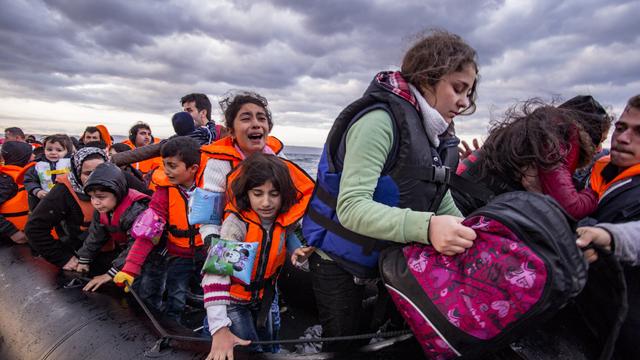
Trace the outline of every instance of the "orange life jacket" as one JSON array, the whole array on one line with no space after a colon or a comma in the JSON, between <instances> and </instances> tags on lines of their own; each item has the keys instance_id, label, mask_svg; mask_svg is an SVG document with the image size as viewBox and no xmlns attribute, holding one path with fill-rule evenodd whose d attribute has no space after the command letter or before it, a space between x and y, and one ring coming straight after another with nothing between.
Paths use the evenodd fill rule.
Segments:
<instances>
[{"instance_id":1,"label":"orange life jacket","mask_svg":"<svg viewBox=\"0 0 640 360\"><path fill-rule=\"evenodd\" d=\"M131 164L131 166L145 174L161 166L162 162L161 157L154 157L149 159L134 163ZM137 147L132 143L130 139L127 139L121 143L128 145L132 150ZM153 144L160 142L161 139L153 138Z\"/></svg>"},{"instance_id":2,"label":"orange life jacket","mask_svg":"<svg viewBox=\"0 0 640 360\"><path fill-rule=\"evenodd\" d=\"M227 204L225 212L234 214L246 224L247 230L244 242L258 242L257 254L252 271L251 280L249 286L238 282L232 282L230 293L233 298L242 301L252 301L262 299L266 286L274 286L286 258L286 228L294 224L302 218L313 193L314 182L306 172L290 161L282 159L289 169L289 173L298 192L298 202L291 207L286 213L279 214L267 234L261 225L261 221L257 213L251 209L247 211L239 211L235 205L235 201L227 189L227 199L232 199ZM239 173L239 169L237 168L228 175L227 184L228 189Z\"/></svg>"},{"instance_id":3,"label":"orange life jacket","mask_svg":"<svg viewBox=\"0 0 640 360\"><path fill-rule=\"evenodd\" d=\"M602 173L603 169L610 163L610 156L608 155L597 160L593 166L590 179L590 183L593 190L598 193L600 199L602 199L607 191L613 185L619 181L638 175L640 175L640 163L625 169L616 176L615 178L608 182L603 178Z\"/></svg>"},{"instance_id":4,"label":"orange life jacket","mask_svg":"<svg viewBox=\"0 0 640 360\"><path fill-rule=\"evenodd\" d=\"M82 212L83 216L82 224L80 226L80 230L83 232L87 231L92 221L95 209L92 205L90 201L81 200L73 188L67 174L65 174L56 178L56 182L66 186L68 190L80 208ZM111 238L101 249L101 251L106 252L111 251L115 249L115 243Z\"/></svg>"},{"instance_id":5,"label":"orange life jacket","mask_svg":"<svg viewBox=\"0 0 640 360\"><path fill-rule=\"evenodd\" d=\"M109 132L106 126L99 124L101 125L96 125L100 134L101 139L107 146L107 152L110 147L111 147L112 143L111 137Z\"/></svg>"},{"instance_id":6,"label":"orange life jacket","mask_svg":"<svg viewBox=\"0 0 640 360\"><path fill-rule=\"evenodd\" d=\"M168 188L168 217L167 221L168 241L181 248L193 248L201 246L204 244L199 232L199 224L191 225L188 221L188 200L181 190L177 186L170 183L164 172L156 169L153 174L152 181L154 188L159 186ZM202 167L200 167L196 175L195 183L197 187L202 187Z\"/></svg>"},{"instance_id":7,"label":"orange life jacket","mask_svg":"<svg viewBox=\"0 0 640 360\"><path fill-rule=\"evenodd\" d=\"M11 177L18 187L18 191L15 196L0 204L0 214L6 218L10 222L20 231L24 231L25 226L28 220L29 211L28 204L28 195L23 184L24 175L25 171L36 164L32 162L24 167L13 165L6 165L0 166L0 173L3 173Z\"/></svg>"},{"instance_id":8,"label":"orange life jacket","mask_svg":"<svg viewBox=\"0 0 640 360\"><path fill-rule=\"evenodd\" d=\"M211 158L230 161L234 169L243 159L242 155L237 151L233 138L229 136L221 139L210 144L202 146L200 149L202 154L201 164L206 166L206 161ZM284 146L280 140L272 136L267 137L266 145L277 155L281 152Z\"/></svg>"}]
</instances>

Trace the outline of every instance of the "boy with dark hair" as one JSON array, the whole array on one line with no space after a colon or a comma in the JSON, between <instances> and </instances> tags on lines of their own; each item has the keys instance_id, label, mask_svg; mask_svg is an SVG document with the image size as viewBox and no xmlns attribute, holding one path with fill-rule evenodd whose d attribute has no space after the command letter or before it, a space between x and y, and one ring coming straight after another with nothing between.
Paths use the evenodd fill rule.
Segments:
<instances>
[{"instance_id":1,"label":"boy with dark hair","mask_svg":"<svg viewBox=\"0 0 640 360\"><path fill-rule=\"evenodd\" d=\"M216 125L211 119L211 115L212 105L207 95L199 93L194 93L183 96L180 101L183 108L183 111L189 113L193 119L196 127L193 133L188 135L196 140L201 145L209 144L221 138L225 132L224 127L220 125Z\"/></svg>"},{"instance_id":2,"label":"boy with dark hair","mask_svg":"<svg viewBox=\"0 0 640 360\"><path fill-rule=\"evenodd\" d=\"M172 320L179 321L186 302L186 297L190 280L200 269L197 259L204 258L205 254L204 244L199 234L197 225L190 225L188 221L187 204L190 193L202 184L201 175L199 145L195 140L189 137L177 137L167 141L162 147L161 152L164 168L164 173L154 172L152 181L156 184L156 190L152 197L149 208L157 219L159 224L164 224L164 228L167 235L167 248L168 256L166 274L167 301L164 311L165 315ZM126 285L125 281L131 284L141 272L141 268L154 245L152 240L137 237L122 269L114 278L114 282L120 285Z\"/></svg>"}]
</instances>

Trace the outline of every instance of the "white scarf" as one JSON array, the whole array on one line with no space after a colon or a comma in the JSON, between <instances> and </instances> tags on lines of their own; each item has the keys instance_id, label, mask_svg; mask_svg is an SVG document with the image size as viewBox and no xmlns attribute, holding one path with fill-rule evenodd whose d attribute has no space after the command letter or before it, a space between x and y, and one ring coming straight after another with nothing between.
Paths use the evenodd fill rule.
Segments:
<instances>
[{"instance_id":1,"label":"white scarf","mask_svg":"<svg viewBox=\"0 0 640 360\"><path fill-rule=\"evenodd\" d=\"M410 91L416 99L419 106L427 136L429 140L436 149L439 145L439 136L446 132L449 127L449 125L444 119L440 113L428 104L418 89L411 84L409 84Z\"/></svg>"}]
</instances>

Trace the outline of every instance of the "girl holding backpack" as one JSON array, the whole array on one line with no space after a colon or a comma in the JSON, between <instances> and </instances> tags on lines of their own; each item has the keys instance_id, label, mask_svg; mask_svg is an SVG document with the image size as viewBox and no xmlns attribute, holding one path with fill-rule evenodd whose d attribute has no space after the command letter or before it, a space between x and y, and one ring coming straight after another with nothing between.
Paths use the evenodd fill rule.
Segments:
<instances>
[{"instance_id":1,"label":"girl holding backpack","mask_svg":"<svg viewBox=\"0 0 640 360\"><path fill-rule=\"evenodd\" d=\"M457 145L459 141L455 135L453 119L457 116L474 113L478 70L475 51L458 36L444 31L434 31L416 42L405 54L400 71L378 72L362 97L351 104L338 116L329 134L318 168L317 187L303 222L303 234L309 245L319 248L310 258L314 290L324 337L359 334L365 283L379 277L378 258L381 250L395 243L417 242L432 245L440 254L451 255L461 253L474 244L475 231L461 224L462 219L446 185L450 169L455 169L458 161ZM343 351L351 345L345 342L323 343L323 351Z\"/></svg>"}]
</instances>

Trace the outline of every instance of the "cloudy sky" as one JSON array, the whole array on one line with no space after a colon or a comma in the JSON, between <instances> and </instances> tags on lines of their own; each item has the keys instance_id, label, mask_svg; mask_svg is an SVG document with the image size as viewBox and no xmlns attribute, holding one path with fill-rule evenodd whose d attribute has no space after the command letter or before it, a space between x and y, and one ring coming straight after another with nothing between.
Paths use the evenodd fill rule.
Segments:
<instances>
[{"instance_id":1,"label":"cloudy sky","mask_svg":"<svg viewBox=\"0 0 640 360\"><path fill-rule=\"evenodd\" d=\"M171 133L170 116L179 109L179 97L190 92L205 92L214 101L214 119L221 119L216 104L222 95L232 89L251 89L268 97L275 122L274 134L290 145L322 146L333 120L342 108L361 94L377 71L399 68L404 51L422 30L438 27L460 34L479 53L480 69L478 110L473 116L457 118L456 125L461 138L483 137L490 119L499 116L510 104L535 96L547 100L567 99L577 94L591 94L619 115L627 98L640 92L640 1L548 0L467 1L459 0L333 0L311 1L285 0L138 1L0 0L0 127L20 125L28 132L80 134L86 125L107 124L113 134L125 134L134 121L148 121L156 135L167 136Z\"/></svg>"}]
</instances>

